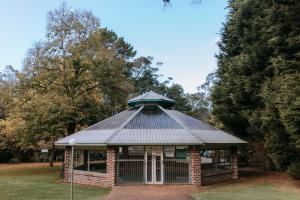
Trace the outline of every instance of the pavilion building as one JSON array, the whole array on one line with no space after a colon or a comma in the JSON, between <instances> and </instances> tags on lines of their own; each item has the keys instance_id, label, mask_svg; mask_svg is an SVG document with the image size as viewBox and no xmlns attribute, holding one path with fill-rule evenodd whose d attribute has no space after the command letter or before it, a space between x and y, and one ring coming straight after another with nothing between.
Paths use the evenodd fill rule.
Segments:
<instances>
[{"instance_id":1,"label":"pavilion building","mask_svg":"<svg viewBox=\"0 0 300 200\"><path fill-rule=\"evenodd\" d=\"M178 111L172 109L175 103L175 101L158 94L151 91L129 100L128 104L130 108L122 112L57 141L56 145L65 146L64 171L64 179L66 182L70 181L70 147L69 142L72 138L76 141L74 155L74 172L73 179L75 183L110 187L115 185L134 184L191 184L197 186L209 184L217 182L238 179L238 146L247 144L246 142L234 136Z\"/></svg>"}]
</instances>

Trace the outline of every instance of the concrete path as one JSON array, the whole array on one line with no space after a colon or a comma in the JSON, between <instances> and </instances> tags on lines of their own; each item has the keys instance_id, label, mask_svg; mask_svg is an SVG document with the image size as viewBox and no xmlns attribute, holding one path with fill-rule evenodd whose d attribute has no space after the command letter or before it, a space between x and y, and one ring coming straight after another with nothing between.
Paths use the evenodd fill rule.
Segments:
<instances>
[{"instance_id":1,"label":"concrete path","mask_svg":"<svg viewBox=\"0 0 300 200\"><path fill-rule=\"evenodd\" d=\"M111 192L108 196L103 199L105 200L193 200L193 199L190 195L191 192L195 192L196 188L192 186L188 185L142 185L138 186L114 186Z\"/></svg>"}]
</instances>

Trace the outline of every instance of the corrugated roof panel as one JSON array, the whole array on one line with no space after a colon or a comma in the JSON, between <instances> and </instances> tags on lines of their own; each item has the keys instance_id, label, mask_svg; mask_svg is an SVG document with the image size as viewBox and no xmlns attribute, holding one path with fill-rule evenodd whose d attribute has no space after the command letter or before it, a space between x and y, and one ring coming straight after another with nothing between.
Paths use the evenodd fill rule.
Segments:
<instances>
[{"instance_id":1,"label":"corrugated roof panel","mask_svg":"<svg viewBox=\"0 0 300 200\"><path fill-rule=\"evenodd\" d=\"M97 123L83 130L94 130L111 129L116 129L118 128L127 120L136 112L137 108L132 108L134 109L126 110L111 117Z\"/></svg>"},{"instance_id":2,"label":"corrugated roof panel","mask_svg":"<svg viewBox=\"0 0 300 200\"><path fill-rule=\"evenodd\" d=\"M225 132L220 130L197 130L193 129L195 130L189 130L193 132L193 134L200 138L200 139L204 141L205 144L246 144L247 142Z\"/></svg>"},{"instance_id":3,"label":"corrugated roof panel","mask_svg":"<svg viewBox=\"0 0 300 200\"><path fill-rule=\"evenodd\" d=\"M113 133L117 130L113 129L109 129L111 130L100 130L84 131L80 131L74 134L68 136L55 142L56 145L68 145L70 140L71 139L75 139L76 143L76 144L80 145L81 144L105 144L106 140L113 135Z\"/></svg>"},{"instance_id":4,"label":"corrugated roof panel","mask_svg":"<svg viewBox=\"0 0 300 200\"><path fill-rule=\"evenodd\" d=\"M174 110L164 109L166 112L173 116L177 119L181 121L181 122L186 128L191 129L209 130L218 130L201 121L187 115L178 111Z\"/></svg>"},{"instance_id":5,"label":"corrugated roof panel","mask_svg":"<svg viewBox=\"0 0 300 200\"><path fill-rule=\"evenodd\" d=\"M142 110L135 116L130 121L124 128L125 129L184 129L178 123L160 109L156 106L151 107L151 109L146 109L150 107L149 105L148 107L146 107Z\"/></svg>"},{"instance_id":6,"label":"corrugated roof panel","mask_svg":"<svg viewBox=\"0 0 300 200\"><path fill-rule=\"evenodd\" d=\"M159 94L152 91L150 91L148 92L133 98L129 100L128 101L128 102L132 102L142 100L164 100L172 102L176 102L175 101Z\"/></svg>"},{"instance_id":7,"label":"corrugated roof panel","mask_svg":"<svg viewBox=\"0 0 300 200\"><path fill-rule=\"evenodd\" d=\"M108 144L113 145L119 144L130 145L134 145L143 144L145 145L150 144L148 145L162 144L169 145L174 144L202 144L202 143L184 129L130 129L123 129L109 141Z\"/></svg>"}]
</instances>

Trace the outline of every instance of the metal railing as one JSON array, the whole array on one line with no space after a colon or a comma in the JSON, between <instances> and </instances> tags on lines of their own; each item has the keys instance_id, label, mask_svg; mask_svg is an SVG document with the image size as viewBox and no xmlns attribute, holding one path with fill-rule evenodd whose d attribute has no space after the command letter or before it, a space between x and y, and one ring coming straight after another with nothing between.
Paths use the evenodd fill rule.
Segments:
<instances>
[{"instance_id":1,"label":"metal railing","mask_svg":"<svg viewBox=\"0 0 300 200\"><path fill-rule=\"evenodd\" d=\"M190 165L190 161L185 159L165 159L164 162L164 179L165 183L170 184L178 183L182 184L186 183L190 183L190 171L191 173Z\"/></svg>"},{"instance_id":2,"label":"metal railing","mask_svg":"<svg viewBox=\"0 0 300 200\"><path fill-rule=\"evenodd\" d=\"M205 185L221 182L225 181L232 180L233 174L232 167L230 162L221 162L217 163L202 163L201 168L201 172L202 184Z\"/></svg>"},{"instance_id":3,"label":"metal railing","mask_svg":"<svg viewBox=\"0 0 300 200\"><path fill-rule=\"evenodd\" d=\"M145 179L144 170L144 160L128 159L124 159L122 160L117 160L117 183L120 184L143 184Z\"/></svg>"},{"instance_id":4,"label":"metal railing","mask_svg":"<svg viewBox=\"0 0 300 200\"><path fill-rule=\"evenodd\" d=\"M117 160L117 182L119 185L126 184L141 184L156 182L151 179L155 178L159 183L163 176L163 183L170 184L187 184L191 183L191 167L190 160L182 159L165 159L161 166L161 161L155 161L155 172L156 176L153 178L153 167L152 160L146 161L142 159L123 159L121 160ZM203 185L207 185L211 184L225 181L232 180L233 176L233 172L231 162L222 162L218 163L202 163L201 168L201 180ZM162 176L161 178L161 171L163 169Z\"/></svg>"},{"instance_id":5,"label":"metal railing","mask_svg":"<svg viewBox=\"0 0 300 200\"><path fill-rule=\"evenodd\" d=\"M154 174L152 160L148 160L136 159L121 159L117 161L117 184L121 185L124 184L143 184L147 182L150 183L154 181L153 178L158 182L162 181L162 177L164 183L169 184L186 184L190 183L190 161L183 159L165 159L162 164L160 160L155 161L155 172L156 176L154 178L153 175Z\"/></svg>"}]
</instances>

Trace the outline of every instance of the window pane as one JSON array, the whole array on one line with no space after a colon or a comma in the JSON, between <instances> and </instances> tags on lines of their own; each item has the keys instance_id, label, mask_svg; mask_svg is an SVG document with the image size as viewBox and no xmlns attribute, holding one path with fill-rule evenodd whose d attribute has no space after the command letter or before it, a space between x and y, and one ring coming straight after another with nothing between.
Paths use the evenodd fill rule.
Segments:
<instances>
[{"instance_id":1,"label":"window pane","mask_svg":"<svg viewBox=\"0 0 300 200\"><path fill-rule=\"evenodd\" d=\"M132 146L128 147L129 156L130 155L144 155L144 146Z\"/></svg>"},{"instance_id":2,"label":"window pane","mask_svg":"<svg viewBox=\"0 0 300 200\"><path fill-rule=\"evenodd\" d=\"M165 158L173 158L174 160L175 156L175 146L164 146L164 154Z\"/></svg>"},{"instance_id":3,"label":"window pane","mask_svg":"<svg viewBox=\"0 0 300 200\"><path fill-rule=\"evenodd\" d=\"M80 150L76 149L78 150L74 150L74 168L75 170L88 171L103 173L106 173L106 149L100 150Z\"/></svg>"},{"instance_id":4,"label":"window pane","mask_svg":"<svg viewBox=\"0 0 300 200\"><path fill-rule=\"evenodd\" d=\"M95 172L106 173L106 159L107 155L106 154L106 150L101 150L103 151L90 151L89 154L90 161L89 162L89 170Z\"/></svg>"},{"instance_id":5,"label":"window pane","mask_svg":"<svg viewBox=\"0 0 300 200\"><path fill-rule=\"evenodd\" d=\"M211 150L202 150L201 163L203 164L208 163L212 163L212 159L213 151Z\"/></svg>"},{"instance_id":6,"label":"window pane","mask_svg":"<svg viewBox=\"0 0 300 200\"><path fill-rule=\"evenodd\" d=\"M176 146L175 155L176 153L176 158L179 159L186 159L187 155L187 151L188 153L187 148L189 147L183 146Z\"/></svg>"},{"instance_id":7,"label":"window pane","mask_svg":"<svg viewBox=\"0 0 300 200\"><path fill-rule=\"evenodd\" d=\"M85 151L76 149L75 151L74 149L74 169L77 170L87 171L88 167L87 169L87 156L86 158L87 152Z\"/></svg>"}]
</instances>

